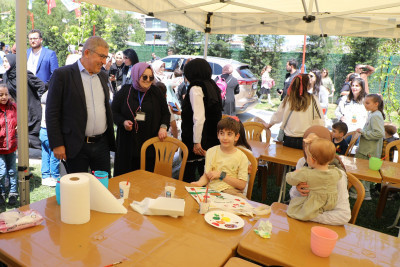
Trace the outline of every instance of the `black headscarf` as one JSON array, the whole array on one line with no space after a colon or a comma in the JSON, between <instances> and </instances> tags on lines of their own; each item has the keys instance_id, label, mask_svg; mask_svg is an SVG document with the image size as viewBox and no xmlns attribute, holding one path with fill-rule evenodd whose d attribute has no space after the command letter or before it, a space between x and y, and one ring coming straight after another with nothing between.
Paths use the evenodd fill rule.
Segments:
<instances>
[{"instance_id":1,"label":"black headscarf","mask_svg":"<svg viewBox=\"0 0 400 267\"><path fill-rule=\"evenodd\" d=\"M6 72L4 76L5 83L6 83L11 96L15 99L16 99L16 55L14 54L8 54L4 56L7 58L7 59L10 65L10 67Z\"/></svg>"},{"instance_id":2,"label":"black headscarf","mask_svg":"<svg viewBox=\"0 0 400 267\"><path fill-rule=\"evenodd\" d=\"M208 62L204 59L200 58L196 58L189 61L184 67L184 72L185 76L190 83L189 88L196 85L200 87L202 82L207 89L207 93L211 99L218 100L218 102L222 103L221 97L220 90L212 78L212 71L211 67ZM209 104L214 104L213 102Z\"/></svg>"}]
</instances>

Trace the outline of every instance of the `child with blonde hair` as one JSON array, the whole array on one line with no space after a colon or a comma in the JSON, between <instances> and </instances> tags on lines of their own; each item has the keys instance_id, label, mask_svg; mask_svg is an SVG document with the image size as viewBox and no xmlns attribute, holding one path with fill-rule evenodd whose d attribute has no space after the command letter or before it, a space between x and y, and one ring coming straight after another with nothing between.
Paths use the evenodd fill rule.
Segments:
<instances>
[{"instance_id":1,"label":"child with blonde hair","mask_svg":"<svg viewBox=\"0 0 400 267\"><path fill-rule=\"evenodd\" d=\"M287 212L288 216L305 221L312 220L320 214L326 211L334 209L336 206L338 197L337 186L338 182L342 176L339 169L328 164L335 158L336 149L333 143L329 140L323 139L314 134L310 134L304 141L306 145L305 151L307 156L308 167L304 167L294 172L288 173L286 176L286 181L291 185L296 186L300 183L305 182L308 184L310 192L307 196L296 197L291 199Z\"/></svg>"}]
</instances>

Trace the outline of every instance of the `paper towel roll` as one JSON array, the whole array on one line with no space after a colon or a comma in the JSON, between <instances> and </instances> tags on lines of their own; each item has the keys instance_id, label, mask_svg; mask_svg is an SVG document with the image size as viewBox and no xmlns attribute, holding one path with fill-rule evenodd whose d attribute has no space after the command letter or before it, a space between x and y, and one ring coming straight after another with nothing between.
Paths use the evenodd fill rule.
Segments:
<instances>
[{"instance_id":1,"label":"paper towel roll","mask_svg":"<svg viewBox=\"0 0 400 267\"><path fill-rule=\"evenodd\" d=\"M83 173L74 173L63 176L60 180L60 188L61 210L61 221L65 223L72 224L84 224L90 220L90 185L89 178Z\"/></svg>"}]
</instances>

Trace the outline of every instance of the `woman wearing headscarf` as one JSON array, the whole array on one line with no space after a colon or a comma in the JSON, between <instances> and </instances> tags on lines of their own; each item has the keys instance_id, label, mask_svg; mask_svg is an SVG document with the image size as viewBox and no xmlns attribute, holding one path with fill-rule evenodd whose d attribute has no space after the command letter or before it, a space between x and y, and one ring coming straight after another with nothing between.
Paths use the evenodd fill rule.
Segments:
<instances>
[{"instance_id":1,"label":"woman wearing headscarf","mask_svg":"<svg viewBox=\"0 0 400 267\"><path fill-rule=\"evenodd\" d=\"M132 85L124 85L115 95L112 103L113 119L118 128L117 131L117 149L115 157L114 170L114 176L119 175L136 170L140 168L140 153L143 143L149 139L157 136L162 140L166 138L170 120L170 115L165 98L160 89L153 85L154 77L151 67L146 63L139 62L132 67ZM155 162L155 152L153 147L149 147L146 152L146 170L153 171Z\"/></svg>"},{"instance_id":2,"label":"woman wearing headscarf","mask_svg":"<svg viewBox=\"0 0 400 267\"><path fill-rule=\"evenodd\" d=\"M182 132L181 136L183 142L188 147L189 153L184 175L184 181L189 182L196 181L195 173L197 169L201 176L204 172L205 158L206 150L220 143L217 137L217 125L222 116L222 103L220 89L212 78L212 70L209 64L206 60L200 58L196 58L187 63L184 68L184 73L186 78L190 84L188 88L186 96L183 101L182 110L182 122L181 126Z\"/></svg>"},{"instance_id":3,"label":"woman wearing headscarf","mask_svg":"<svg viewBox=\"0 0 400 267\"><path fill-rule=\"evenodd\" d=\"M131 74L131 70L133 66L134 65L139 62L138 56L137 56L136 52L132 49L127 49L123 51L123 53L124 65L122 77L122 81L121 85L130 84L132 84L132 80L131 79L132 75Z\"/></svg>"},{"instance_id":4,"label":"woman wearing headscarf","mask_svg":"<svg viewBox=\"0 0 400 267\"><path fill-rule=\"evenodd\" d=\"M287 94L275 113L272 116L269 124L265 124L265 128L271 128L274 124L282 122L281 127L284 131L283 145L294 148L302 149L304 132L313 124L313 120L318 118L318 112L323 120L323 115L322 110L317 99L311 94L306 91L309 83L309 76L306 74L298 74L293 80L288 90Z\"/></svg>"},{"instance_id":5,"label":"woman wearing headscarf","mask_svg":"<svg viewBox=\"0 0 400 267\"><path fill-rule=\"evenodd\" d=\"M329 165L333 165L341 170L342 176L337 185L338 189L338 197L336 207L332 210L326 211L316 217L312 221L325 224L334 225L344 225L349 221L351 217L351 213L349 201L349 196L347 188L347 177L345 172L345 168L339 157L336 155L335 159ZM310 134L314 134L321 138L331 141L332 137L330 131L326 128L322 126L312 126L306 130L303 139L307 138ZM293 186L290 190L290 194L291 198L305 196L307 196L309 192L307 183L301 183L296 186ZM300 159L297 164L296 169L299 169L307 165L307 155L305 152L305 144L303 144L304 157Z\"/></svg>"},{"instance_id":6,"label":"woman wearing headscarf","mask_svg":"<svg viewBox=\"0 0 400 267\"><path fill-rule=\"evenodd\" d=\"M152 68L154 73L156 83L157 82L162 82L164 83L167 78L164 72L165 68L165 62L164 62L161 60L155 60L151 65Z\"/></svg>"},{"instance_id":7,"label":"woman wearing headscarf","mask_svg":"<svg viewBox=\"0 0 400 267\"><path fill-rule=\"evenodd\" d=\"M41 105L40 98L46 90L44 82L42 81L31 72L27 70L27 79L28 85L27 89L28 97L28 120L29 142L30 147L41 149L41 143L39 139L39 135L42 116L42 110ZM4 64L3 62L4 67L7 71L3 76L4 80L9 90L10 94L15 101L17 100L16 73L16 54L8 54L3 58Z\"/></svg>"},{"instance_id":8,"label":"woman wearing headscarf","mask_svg":"<svg viewBox=\"0 0 400 267\"><path fill-rule=\"evenodd\" d=\"M239 87L239 85L237 79L233 77L232 73L233 71L233 66L230 64L228 64L223 67L222 72L221 78L223 78L227 84L226 93L226 98L223 102L223 114L235 116L236 115L235 108L235 95L239 93L240 92ZM220 78L218 77L214 79L216 81Z\"/></svg>"},{"instance_id":9,"label":"woman wearing headscarf","mask_svg":"<svg viewBox=\"0 0 400 267\"><path fill-rule=\"evenodd\" d=\"M112 84L114 91L118 91L121 87L121 85L123 77L123 71L125 66L124 62L123 53L122 51L118 51L115 55L115 63L112 64L109 71L111 84Z\"/></svg>"}]
</instances>

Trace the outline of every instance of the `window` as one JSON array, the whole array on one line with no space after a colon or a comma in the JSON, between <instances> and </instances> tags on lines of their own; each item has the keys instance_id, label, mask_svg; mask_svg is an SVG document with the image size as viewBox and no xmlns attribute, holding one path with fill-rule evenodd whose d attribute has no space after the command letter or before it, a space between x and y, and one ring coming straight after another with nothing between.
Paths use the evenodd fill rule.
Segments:
<instances>
[{"instance_id":1,"label":"window","mask_svg":"<svg viewBox=\"0 0 400 267\"><path fill-rule=\"evenodd\" d=\"M152 28L161 28L161 21L157 19L154 19L152 22Z\"/></svg>"}]
</instances>

